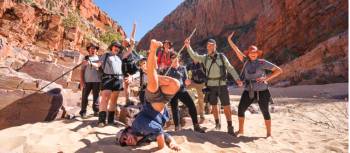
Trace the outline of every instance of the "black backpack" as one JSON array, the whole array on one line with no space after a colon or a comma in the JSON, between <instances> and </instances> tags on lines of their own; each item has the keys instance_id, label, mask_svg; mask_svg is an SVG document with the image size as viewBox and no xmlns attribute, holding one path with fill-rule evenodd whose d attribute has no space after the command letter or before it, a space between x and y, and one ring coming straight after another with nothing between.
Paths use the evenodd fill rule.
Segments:
<instances>
[{"instance_id":1,"label":"black backpack","mask_svg":"<svg viewBox=\"0 0 350 153\"><path fill-rule=\"evenodd\" d=\"M200 84L206 82L206 79L205 68L203 64L200 64L200 68L199 69L195 69L195 71L191 66L192 76L192 80L196 83ZM194 67L195 66L194 64L190 65Z\"/></svg>"},{"instance_id":2,"label":"black backpack","mask_svg":"<svg viewBox=\"0 0 350 153\"><path fill-rule=\"evenodd\" d=\"M139 59L139 57L133 50L132 53L129 55L130 56L122 60L122 72L124 76L132 75L136 73L138 71L137 62Z\"/></svg>"}]
</instances>

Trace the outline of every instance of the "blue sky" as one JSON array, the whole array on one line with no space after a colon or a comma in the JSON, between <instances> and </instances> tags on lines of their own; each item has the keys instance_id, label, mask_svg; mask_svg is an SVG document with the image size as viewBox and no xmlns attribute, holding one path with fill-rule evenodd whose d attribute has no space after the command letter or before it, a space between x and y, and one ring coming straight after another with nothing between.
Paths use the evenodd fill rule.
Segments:
<instances>
[{"instance_id":1,"label":"blue sky","mask_svg":"<svg viewBox=\"0 0 350 153\"><path fill-rule=\"evenodd\" d=\"M140 40L143 36L163 19L167 15L175 9L180 3L185 0L94 0L95 4L101 8L104 11L111 17L121 25L128 36L130 35L132 28L133 21L136 21L137 26L136 31L136 35L135 37L136 41Z\"/></svg>"}]
</instances>

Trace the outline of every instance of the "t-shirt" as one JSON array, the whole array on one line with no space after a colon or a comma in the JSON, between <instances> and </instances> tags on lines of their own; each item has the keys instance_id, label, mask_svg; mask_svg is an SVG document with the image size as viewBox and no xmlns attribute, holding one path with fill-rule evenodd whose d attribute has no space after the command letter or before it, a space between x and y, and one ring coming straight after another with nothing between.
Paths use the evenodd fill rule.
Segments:
<instances>
[{"instance_id":1,"label":"t-shirt","mask_svg":"<svg viewBox=\"0 0 350 153\"><path fill-rule=\"evenodd\" d=\"M185 87L185 84L184 83L187 78L187 72L185 67L184 66L180 66L177 68L170 67L172 68L170 68L168 76L169 76L176 79L180 82L180 88L182 91Z\"/></svg>"},{"instance_id":2,"label":"t-shirt","mask_svg":"<svg viewBox=\"0 0 350 153\"><path fill-rule=\"evenodd\" d=\"M100 77L100 75L98 71L98 68L94 67L90 65L85 65L87 66L83 66L84 72L84 78L85 82L101 82ZM87 59L89 62L93 63L97 63L99 61L99 57L96 55L92 56L88 56Z\"/></svg>"},{"instance_id":3,"label":"t-shirt","mask_svg":"<svg viewBox=\"0 0 350 153\"><path fill-rule=\"evenodd\" d=\"M254 91L262 91L268 89L268 84L264 83L263 82L259 83L255 81L258 78L267 76L266 75L266 70L271 70L277 66L269 62L264 59L258 59L254 61L252 61L245 59L246 64L245 65L243 71L243 79L246 81L252 80L251 83ZM246 83L245 88L245 90L249 90L249 84Z\"/></svg>"},{"instance_id":4,"label":"t-shirt","mask_svg":"<svg viewBox=\"0 0 350 153\"><path fill-rule=\"evenodd\" d=\"M122 75L122 62L119 56L117 55L113 55L111 52L107 52L100 57L100 61L102 65L101 65L105 74L118 75ZM109 55L106 60L106 63L104 63L105 58L107 55L108 53Z\"/></svg>"},{"instance_id":5,"label":"t-shirt","mask_svg":"<svg viewBox=\"0 0 350 153\"><path fill-rule=\"evenodd\" d=\"M154 141L157 136L161 134L164 134L166 141L169 140L170 136L162 129L165 124L169 119L169 114L166 108L164 108L163 114L159 112L154 110L150 103L146 102L146 104L144 104L142 109L140 113L138 114L133 122L131 127L133 132L139 136L143 136L150 140L150 141Z\"/></svg>"}]
</instances>

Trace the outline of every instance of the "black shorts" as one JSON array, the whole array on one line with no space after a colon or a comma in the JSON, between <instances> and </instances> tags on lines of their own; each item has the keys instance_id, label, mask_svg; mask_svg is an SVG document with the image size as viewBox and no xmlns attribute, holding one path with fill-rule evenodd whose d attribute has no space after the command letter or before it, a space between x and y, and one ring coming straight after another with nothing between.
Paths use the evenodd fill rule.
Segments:
<instances>
[{"instance_id":1,"label":"black shorts","mask_svg":"<svg viewBox=\"0 0 350 153\"><path fill-rule=\"evenodd\" d=\"M154 93L150 92L146 87L145 92L145 97L147 102L151 103L160 102L165 104L169 102L170 102L170 100L175 96L173 95L169 95L162 93L160 89L159 89Z\"/></svg>"},{"instance_id":2,"label":"black shorts","mask_svg":"<svg viewBox=\"0 0 350 153\"><path fill-rule=\"evenodd\" d=\"M230 104L230 102L228 88L225 84L225 86L211 86L207 87L209 91L207 92L209 93L205 94L205 100L211 104L212 105L217 105L218 103L218 99L219 97L222 106L229 106Z\"/></svg>"},{"instance_id":3,"label":"black shorts","mask_svg":"<svg viewBox=\"0 0 350 153\"><path fill-rule=\"evenodd\" d=\"M121 91L123 90L123 80L121 78L112 76L104 76L102 77L101 90Z\"/></svg>"}]
</instances>

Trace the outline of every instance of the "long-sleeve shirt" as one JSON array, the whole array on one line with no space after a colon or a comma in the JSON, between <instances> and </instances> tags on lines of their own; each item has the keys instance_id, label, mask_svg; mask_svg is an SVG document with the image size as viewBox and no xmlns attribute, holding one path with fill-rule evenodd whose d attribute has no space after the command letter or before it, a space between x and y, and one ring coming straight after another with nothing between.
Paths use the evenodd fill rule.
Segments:
<instances>
[{"instance_id":1,"label":"long-sleeve shirt","mask_svg":"<svg viewBox=\"0 0 350 153\"><path fill-rule=\"evenodd\" d=\"M224 63L228 73L230 73L234 79L235 80L239 80L239 76L235 69L234 68L229 62L227 58L223 54L223 61L220 60L222 59L218 56L213 64L211 68L210 68L210 66L213 60L210 56L206 54L204 55L200 55L194 52L192 48L187 48L187 50L191 58L195 61L200 63L204 63L205 68L206 70L207 78L218 78L222 77L220 73L220 65L221 67ZM208 79L207 86L221 86L226 85L227 80L214 80ZM207 74L209 70L209 68L211 69L210 70L209 74Z\"/></svg>"},{"instance_id":2,"label":"long-sleeve shirt","mask_svg":"<svg viewBox=\"0 0 350 153\"><path fill-rule=\"evenodd\" d=\"M171 67L168 75L169 76L176 79L180 82L180 89L183 90L185 89L185 81L187 78L188 77L186 69L184 66L178 66L180 67L176 68Z\"/></svg>"}]
</instances>

